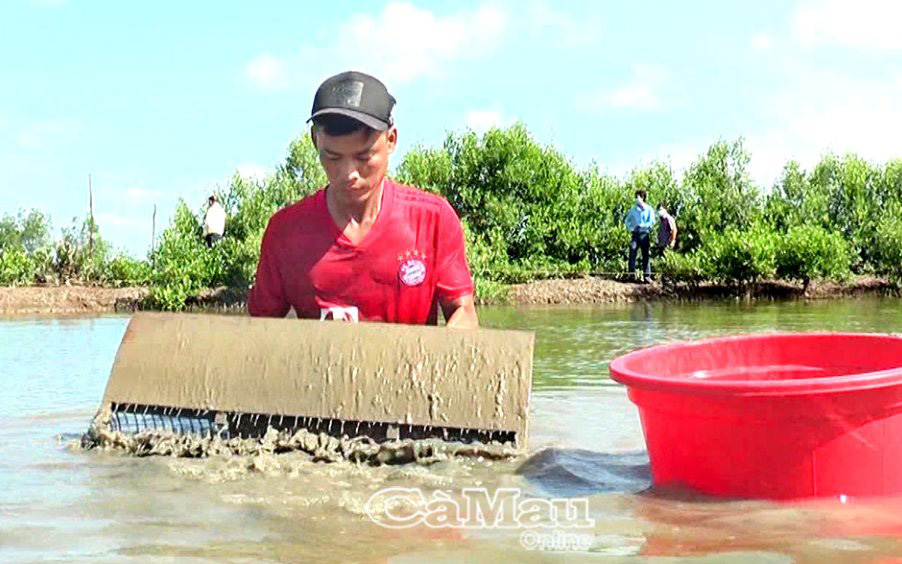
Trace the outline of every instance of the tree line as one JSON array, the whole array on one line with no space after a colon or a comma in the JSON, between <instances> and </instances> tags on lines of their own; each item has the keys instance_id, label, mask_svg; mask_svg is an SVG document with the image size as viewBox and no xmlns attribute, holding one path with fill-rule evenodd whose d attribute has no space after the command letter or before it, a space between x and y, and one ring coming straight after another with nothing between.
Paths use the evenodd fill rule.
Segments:
<instances>
[{"instance_id":1,"label":"tree line","mask_svg":"<svg viewBox=\"0 0 902 564\"><path fill-rule=\"evenodd\" d=\"M582 169L553 147L537 143L521 123L506 129L493 129L481 136L472 132L450 133L441 147L411 149L392 173L395 179L445 196L464 222L470 264L481 300L502 299L507 285L543 278L595 274L613 276L624 271L630 236L622 223L636 190L645 190L653 207L663 202L677 221L680 232L675 250L652 264L657 275L672 282L693 285L710 282L741 288L765 279L782 279L805 284L821 279L844 280L856 275L882 276L897 284L902 280L902 159L875 165L855 156L826 155L809 172L791 160L772 187L756 186L748 172L750 157L741 141L717 141L679 176L667 162L657 162L637 168L622 179L601 173L595 165ZM108 243L96 235L91 255L86 244L87 222L66 229L60 241L49 242L49 222L37 211L0 220L0 284L26 284L72 280L118 285L134 284L150 286L146 307L177 310L201 290L222 286L245 288L252 284L263 232L271 213L321 188L325 182L315 149L305 134L290 144L286 160L263 181L236 176L217 196L229 215L224 239L210 250L204 244L201 231L202 210L193 210L181 199L169 225L163 232L154 250L141 260L112 252Z\"/></svg>"}]
</instances>

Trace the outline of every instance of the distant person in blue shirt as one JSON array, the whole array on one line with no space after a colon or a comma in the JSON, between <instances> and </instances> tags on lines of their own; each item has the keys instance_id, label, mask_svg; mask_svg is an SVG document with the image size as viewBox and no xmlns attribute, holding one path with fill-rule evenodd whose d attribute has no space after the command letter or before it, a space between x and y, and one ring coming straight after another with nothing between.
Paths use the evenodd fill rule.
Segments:
<instances>
[{"instance_id":1,"label":"distant person in blue shirt","mask_svg":"<svg viewBox=\"0 0 902 564\"><path fill-rule=\"evenodd\" d=\"M637 250L642 249L642 265L644 276L642 281L649 282L651 273L649 257L650 245L650 232L656 223L654 210L645 202L647 195L643 189L635 191L636 203L631 207L626 216L625 221L626 229L631 233L631 240L629 254L629 271L631 275L638 279L635 272Z\"/></svg>"}]
</instances>

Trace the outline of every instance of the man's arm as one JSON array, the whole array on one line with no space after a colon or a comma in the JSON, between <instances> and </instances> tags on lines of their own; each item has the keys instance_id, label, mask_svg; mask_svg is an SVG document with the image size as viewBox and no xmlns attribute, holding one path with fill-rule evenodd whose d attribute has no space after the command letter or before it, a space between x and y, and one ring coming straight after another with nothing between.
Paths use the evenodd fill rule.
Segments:
<instances>
[{"instance_id":1,"label":"man's arm","mask_svg":"<svg viewBox=\"0 0 902 564\"><path fill-rule=\"evenodd\" d=\"M440 304L445 318L447 327L453 329L475 329L479 327L478 317L476 311L474 294L468 294Z\"/></svg>"},{"instance_id":2,"label":"man's arm","mask_svg":"<svg viewBox=\"0 0 902 564\"><path fill-rule=\"evenodd\" d=\"M643 216L642 227L650 231L654 227L656 223L656 217L654 212L651 208L647 206L643 211Z\"/></svg>"},{"instance_id":3,"label":"man's arm","mask_svg":"<svg viewBox=\"0 0 902 564\"><path fill-rule=\"evenodd\" d=\"M448 328L458 329L476 329L479 325L475 305L475 292L473 280L466 260L465 237L461 221L448 203L444 201L440 217L441 224L437 252L436 270L437 274L436 293Z\"/></svg>"}]
</instances>

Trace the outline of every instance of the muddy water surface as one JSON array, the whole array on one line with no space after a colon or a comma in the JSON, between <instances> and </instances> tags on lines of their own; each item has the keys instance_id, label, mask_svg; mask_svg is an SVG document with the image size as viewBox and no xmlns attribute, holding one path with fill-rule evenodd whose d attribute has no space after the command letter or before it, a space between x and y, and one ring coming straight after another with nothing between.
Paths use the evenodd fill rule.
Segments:
<instances>
[{"instance_id":1,"label":"muddy water surface","mask_svg":"<svg viewBox=\"0 0 902 564\"><path fill-rule=\"evenodd\" d=\"M481 318L488 326L528 329L537 332L530 455L513 461L454 459L427 466L369 467L346 464L316 464L299 455L269 455L191 460L156 457L138 459L107 452L83 451L68 446L86 427L100 399L127 318L0 319L0 561L128 561L344 561L377 562L537 561L558 560L745 562L871 562L902 555L902 498L877 501L833 500L791 504L705 500L684 492L650 491L648 466L636 411L621 388L606 378L606 360L637 347L678 339L767 330L833 330L902 332L902 302L893 300L745 305L647 305L574 309L483 309ZM490 495L512 487L524 498L587 499L591 527L575 529L535 529L541 536L524 537L524 528L387 528L376 525L367 514L368 508L379 518L404 512L369 499L382 488L414 488L430 499L439 491L463 505L465 488L485 488ZM541 542L554 547L582 548L578 551L525 550Z\"/></svg>"}]
</instances>

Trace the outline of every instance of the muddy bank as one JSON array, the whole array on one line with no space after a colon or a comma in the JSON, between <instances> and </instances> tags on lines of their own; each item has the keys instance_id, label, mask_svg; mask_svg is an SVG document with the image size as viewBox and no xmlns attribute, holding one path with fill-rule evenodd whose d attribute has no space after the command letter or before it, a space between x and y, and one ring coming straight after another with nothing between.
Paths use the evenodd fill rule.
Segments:
<instances>
[{"instance_id":1,"label":"muddy bank","mask_svg":"<svg viewBox=\"0 0 902 564\"><path fill-rule=\"evenodd\" d=\"M149 291L145 288L115 288L72 286L34 286L32 287L0 287L0 315L59 314L73 314L96 313L134 310Z\"/></svg>"},{"instance_id":2,"label":"muddy bank","mask_svg":"<svg viewBox=\"0 0 902 564\"><path fill-rule=\"evenodd\" d=\"M624 303L659 300L676 300L680 301L734 299L829 299L869 295L898 295L899 289L884 279L873 277L861 277L844 284L828 282L812 283L807 290L801 285L782 281L766 281L740 289L733 287L709 283L696 285L661 283L657 281L647 284L640 284L593 277L575 279L559 279L538 281L510 287L510 303L521 305L556 304L560 305L579 304Z\"/></svg>"},{"instance_id":3,"label":"muddy bank","mask_svg":"<svg viewBox=\"0 0 902 564\"><path fill-rule=\"evenodd\" d=\"M881 296L899 296L900 289L881 277L861 277L844 284L828 282L814 283L806 291L802 285L781 281L767 281L742 289L714 284L689 285L660 283L639 284L594 277L573 279L552 279L510 286L507 300L497 302L489 301L482 305L505 303L517 305L580 305L665 300L687 301L733 299L830 299L870 295ZM33 287L0 287L0 315L105 313L119 311L136 311L149 291L149 288L114 288L71 286L37 286ZM242 313L245 309L246 290L222 287L205 291L189 301L187 310L203 311L215 310Z\"/></svg>"}]
</instances>

